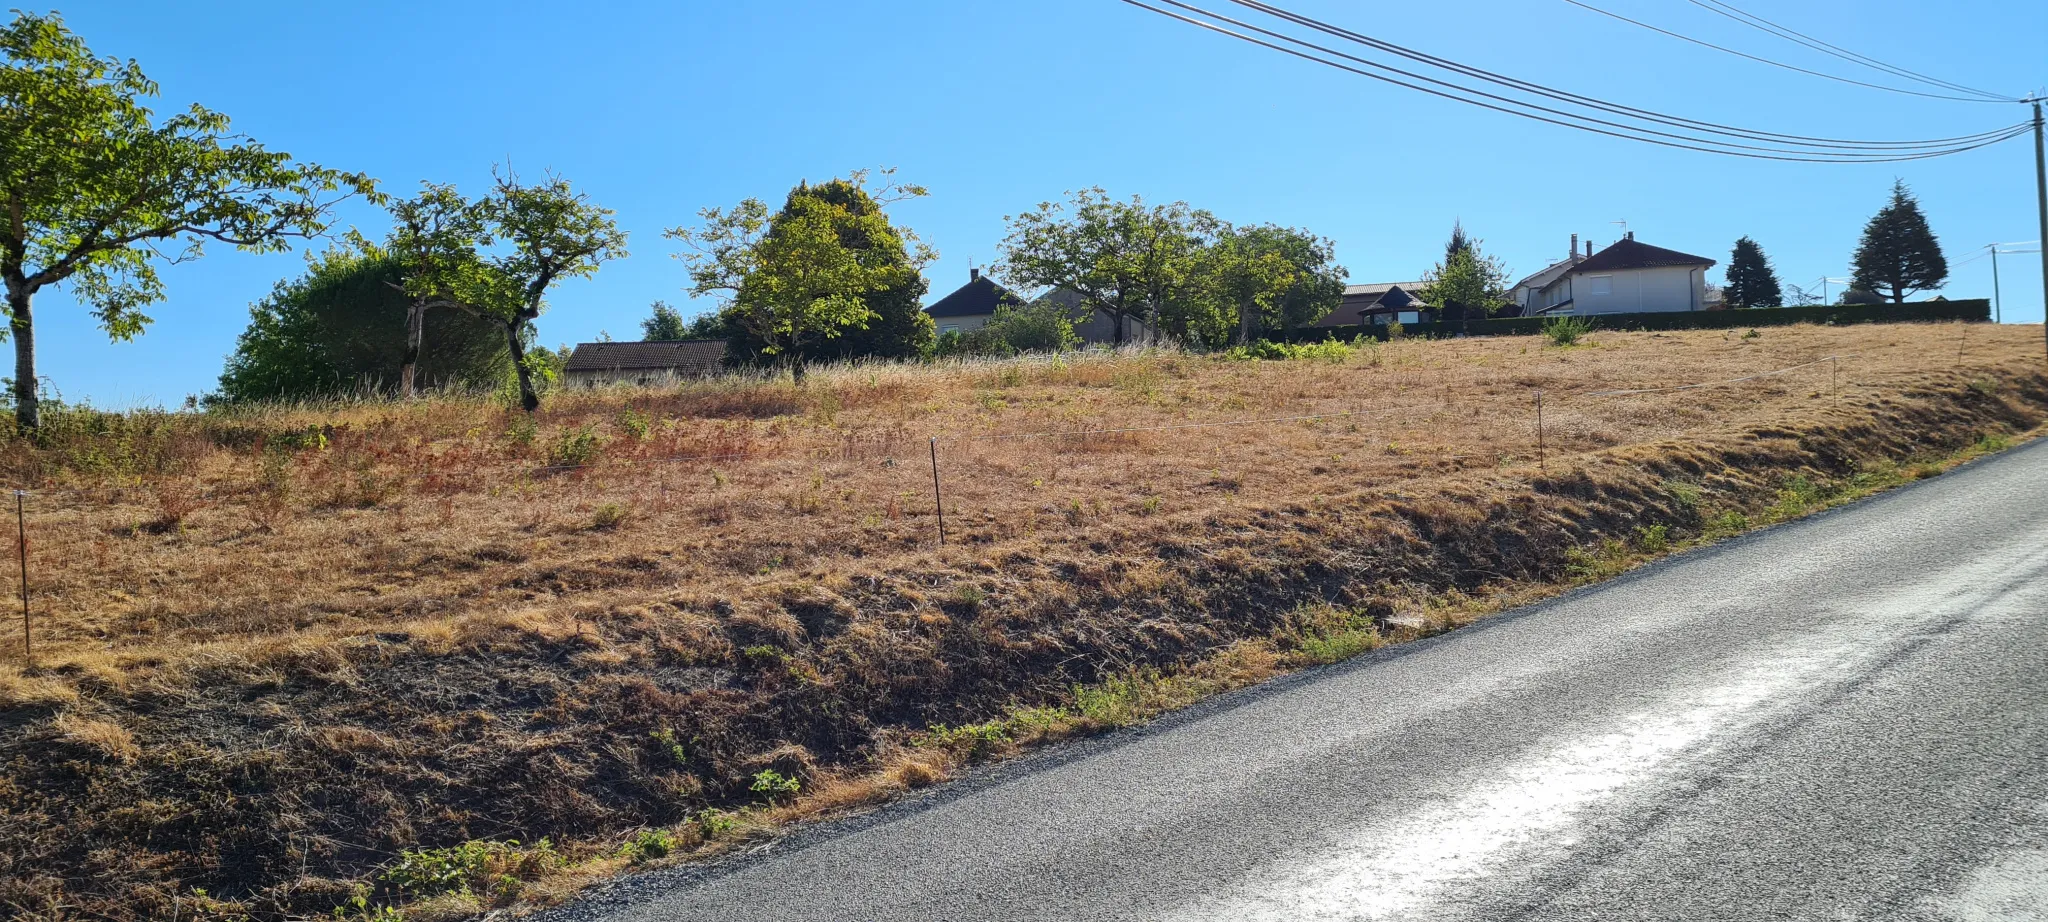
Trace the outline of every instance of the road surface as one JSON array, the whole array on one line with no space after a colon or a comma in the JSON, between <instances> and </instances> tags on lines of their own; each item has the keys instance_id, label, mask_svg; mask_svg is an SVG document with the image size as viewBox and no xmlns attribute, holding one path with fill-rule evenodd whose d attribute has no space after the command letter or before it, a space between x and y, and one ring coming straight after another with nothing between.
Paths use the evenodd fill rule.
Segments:
<instances>
[{"instance_id":1,"label":"road surface","mask_svg":"<svg viewBox=\"0 0 2048 922\"><path fill-rule=\"evenodd\" d=\"M1455 633L1220 699L1151 727L1048 753L863 819L816 829L737 861L634 877L550 916L560 921L1165 920L2048 920L2048 443L2037 443L1904 490L1641 570L1627 577Z\"/></svg>"}]
</instances>

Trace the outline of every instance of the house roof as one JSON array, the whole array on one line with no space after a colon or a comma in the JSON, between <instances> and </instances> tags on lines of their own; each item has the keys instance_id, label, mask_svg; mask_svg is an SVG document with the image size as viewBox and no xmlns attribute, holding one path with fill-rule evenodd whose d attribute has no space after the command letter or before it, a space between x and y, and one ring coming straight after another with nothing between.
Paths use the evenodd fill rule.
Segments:
<instances>
[{"instance_id":1,"label":"house roof","mask_svg":"<svg viewBox=\"0 0 2048 922\"><path fill-rule=\"evenodd\" d=\"M1561 275L1567 269L1584 261L1588 257L1575 253L1566 259L1555 262L1515 283L1510 290L1515 290L1530 286L1542 288Z\"/></svg>"},{"instance_id":2,"label":"house roof","mask_svg":"<svg viewBox=\"0 0 2048 922\"><path fill-rule=\"evenodd\" d=\"M566 371L601 371L656 370L684 373L709 373L721 369L728 342L724 339L696 340L652 342L609 342L581 343L576 346L565 366Z\"/></svg>"},{"instance_id":3,"label":"house roof","mask_svg":"<svg viewBox=\"0 0 2048 922\"><path fill-rule=\"evenodd\" d=\"M927 314L933 317L951 317L992 315L998 306L1024 304L1023 299L985 276L977 275L965 285L924 309Z\"/></svg>"},{"instance_id":4,"label":"house roof","mask_svg":"<svg viewBox=\"0 0 2048 922\"><path fill-rule=\"evenodd\" d=\"M1414 293L1422 287L1421 282L1397 282L1393 283L1376 283L1346 286L1343 298L1339 307L1313 325L1317 327L1347 326L1362 323L1365 315L1390 310L1408 309L1417 298Z\"/></svg>"},{"instance_id":5,"label":"house roof","mask_svg":"<svg viewBox=\"0 0 2048 922\"><path fill-rule=\"evenodd\" d=\"M1423 283L1419 282L1396 282L1347 285L1344 292L1346 298L1370 296L1376 300L1379 296L1383 296L1387 291L1397 287L1411 293L1421 288Z\"/></svg>"},{"instance_id":6,"label":"house roof","mask_svg":"<svg viewBox=\"0 0 2048 922\"><path fill-rule=\"evenodd\" d=\"M1715 260L1641 243L1630 236L1618 241L1575 265L1568 274L1577 274L1675 266L1713 266Z\"/></svg>"}]
</instances>

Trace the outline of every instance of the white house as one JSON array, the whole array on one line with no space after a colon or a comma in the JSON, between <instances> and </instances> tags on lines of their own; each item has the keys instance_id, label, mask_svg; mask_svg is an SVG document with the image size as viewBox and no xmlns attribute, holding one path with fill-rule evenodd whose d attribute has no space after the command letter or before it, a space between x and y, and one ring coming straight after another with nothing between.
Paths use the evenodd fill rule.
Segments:
<instances>
[{"instance_id":1,"label":"white house","mask_svg":"<svg viewBox=\"0 0 2048 922\"><path fill-rule=\"evenodd\" d=\"M1670 312L1703 310L1709 306L1705 271L1716 264L1714 260L1640 243L1631 232L1618 242L1561 270L1534 292L1524 312L1524 316L1591 315L1638 312Z\"/></svg>"},{"instance_id":2,"label":"white house","mask_svg":"<svg viewBox=\"0 0 2048 922\"><path fill-rule=\"evenodd\" d=\"M1511 296L1518 309L1515 315L1528 316L1535 313L1534 305L1538 300L1540 293L1553 282L1562 277L1565 272L1592 256L1592 243L1588 240L1584 254L1580 252L1578 234L1572 234L1567 258L1553 263L1515 283L1511 291Z\"/></svg>"}]
</instances>

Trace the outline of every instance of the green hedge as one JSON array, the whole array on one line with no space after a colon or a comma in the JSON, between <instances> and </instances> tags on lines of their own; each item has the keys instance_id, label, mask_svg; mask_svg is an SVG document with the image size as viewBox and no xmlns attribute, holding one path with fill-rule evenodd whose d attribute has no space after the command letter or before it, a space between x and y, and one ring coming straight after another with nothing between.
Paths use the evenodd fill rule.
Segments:
<instances>
[{"instance_id":1,"label":"green hedge","mask_svg":"<svg viewBox=\"0 0 2048 922\"><path fill-rule=\"evenodd\" d=\"M1988 298L1875 305L1828 305L1801 307L1609 314L1585 317L1598 330L1633 330L1736 329L1804 323L1837 324L1965 321L1989 322L1992 310ZM1417 323L1404 325L1404 335L1422 337L1538 335L1548 318L1533 317L1475 320L1468 323ZM1386 339L1386 326L1367 324L1298 330L1287 339L1297 342L1330 339L1348 340L1358 336Z\"/></svg>"}]
</instances>

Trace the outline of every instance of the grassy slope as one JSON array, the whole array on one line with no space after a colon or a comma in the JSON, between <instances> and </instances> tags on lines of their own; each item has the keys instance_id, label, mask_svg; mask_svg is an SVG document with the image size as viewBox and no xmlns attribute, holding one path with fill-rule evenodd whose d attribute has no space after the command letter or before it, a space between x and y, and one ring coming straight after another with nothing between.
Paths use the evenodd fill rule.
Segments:
<instances>
[{"instance_id":1,"label":"grassy slope","mask_svg":"<svg viewBox=\"0 0 2048 922\"><path fill-rule=\"evenodd\" d=\"M1253 364L1160 354L930 369L848 369L820 375L809 389L745 382L558 399L531 430L502 411L465 401L265 411L242 418L99 419L38 448L11 442L0 464L42 485L36 529L47 643L37 668L0 667L0 904L32 916L146 918L181 910L325 913L377 877L367 900L458 911L571 885L631 858L717 847L752 828L869 801L1029 742L1128 722L1211 692L1436 629L1667 550L1878 488L2038 425L2048 401L2034 338L2021 330L1876 327L1598 336L1595 347L1544 350L1528 339L1395 344L1329 360ZM945 443L951 547L933 547L924 438L1313 414L1354 414L1327 421L1042 440ZM1851 359L1735 387L1611 399L1589 393L1782 369L1832 353ZM1543 387L1553 453L1545 472L1533 464L1527 391ZM408 849L549 837L552 848L480 847L401 858ZM765 779L796 778L803 798L758 789Z\"/></svg>"}]
</instances>

